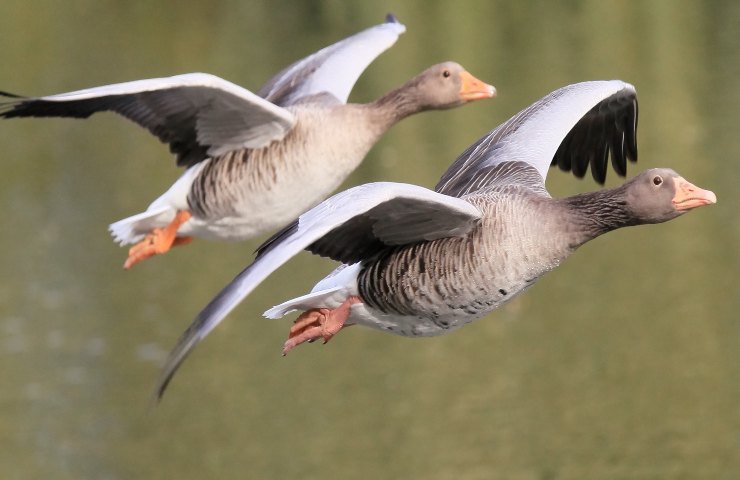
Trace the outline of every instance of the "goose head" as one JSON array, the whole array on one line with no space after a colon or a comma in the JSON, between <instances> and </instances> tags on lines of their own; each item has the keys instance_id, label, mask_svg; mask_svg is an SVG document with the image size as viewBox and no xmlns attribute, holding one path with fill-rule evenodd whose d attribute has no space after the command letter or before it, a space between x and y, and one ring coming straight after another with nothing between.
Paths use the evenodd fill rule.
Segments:
<instances>
[{"instance_id":1,"label":"goose head","mask_svg":"<svg viewBox=\"0 0 740 480\"><path fill-rule=\"evenodd\" d=\"M389 112L396 120L421 111L453 108L475 100L490 98L496 96L496 89L478 79L468 72L460 65L454 62L444 62L430 67L401 86L377 100L374 104L381 112Z\"/></svg>"},{"instance_id":2,"label":"goose head","mask_svg":"<svg viewBox=\"0 0 740 480\"><path fill-rule=\"evenodd\" d=\"M432 66L421 73L413 79L406 85L414 92L414 96L422 110L433 109L445 109L455 107L474 100L493 98L496 94L496 88L478 79L464 69L460 64L453 62L444 62Z\"/></svg>"},{"instance_id":3,"label":"goose head","mask_svg":"<svg viewBox=\"0 0 740 480\"><path fill-rule=\"evenodd\" d=\"M697 207L717 203L716 195L711 191L700 188L689 182L673 170L665 168L655 168L644 171L625 184L625 197L627 205L639 223L661 223L679 216Z\"/></svg>"}]
</instances>

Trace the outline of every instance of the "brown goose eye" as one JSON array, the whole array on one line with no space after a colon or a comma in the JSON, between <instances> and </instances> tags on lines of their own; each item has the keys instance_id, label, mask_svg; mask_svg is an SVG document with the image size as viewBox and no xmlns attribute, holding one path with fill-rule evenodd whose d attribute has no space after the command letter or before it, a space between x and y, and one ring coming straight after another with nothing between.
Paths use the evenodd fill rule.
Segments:
<instances>
[{"instance_id":1,"label":"brown goose eye","mask_svg":"<svg viewBox=\"0 0 740 480\"><path fill-rule=\"evenodd\" d=\"M653 181L653 184L657 186L661 185L663 182L663 181L662 177L658 176L655 176L652 181Z\"/></svg>"},{"instance_id":2,"label":"brown goose eye","mask_svg":"<svg viewBox=\"0 0 740 480\"><path fill-rule=\"evenodd\" d=\"M451 73L449 70L444 70L443 73L443 77L448 78L446 77L450 77Z\"/></svg>"}]
</instances>

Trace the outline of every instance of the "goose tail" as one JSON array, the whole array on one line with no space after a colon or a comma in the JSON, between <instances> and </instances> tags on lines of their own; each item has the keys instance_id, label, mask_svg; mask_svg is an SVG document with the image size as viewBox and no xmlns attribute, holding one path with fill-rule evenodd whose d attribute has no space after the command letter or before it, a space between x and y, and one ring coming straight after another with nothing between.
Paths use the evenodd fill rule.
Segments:
<instances>
[{"instance_id":1,"label":"goose tail","mask_svg":"<svg viewBox=\"0 0 740 480\"><path fill-rule=\"evenodd\" d=\"M162 228L169 224L175 216L176 212L172 207L166 206L161 206L118 221L109 226L109 230L115 242L124 245L133 244L142 240L146 234L150 232L155 228Z\"/></svg>"},{"instance_id":2,"label":"goose tail","mask_svg":"<svg viewBox=\"0 0 740 480\"><path fill-rule=\"evenodd\" d=\"M316 284L310 293L284 302L266 311L263 315L269 319L276 319L294 311L304 311L316 308L334 308L338 306L350 295L357 295L357 277L361 267L360 262L352 265L342 264L326 277Z\"/></svg>"}]
</instances>

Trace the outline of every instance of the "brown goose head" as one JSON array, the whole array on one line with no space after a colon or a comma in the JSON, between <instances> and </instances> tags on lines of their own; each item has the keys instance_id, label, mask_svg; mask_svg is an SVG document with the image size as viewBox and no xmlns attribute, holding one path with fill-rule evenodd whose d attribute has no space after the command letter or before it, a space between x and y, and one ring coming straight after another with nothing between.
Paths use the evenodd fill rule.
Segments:
<instances>
[{"instance_id":1,"label":"brown goose head","mask_svg":"<svg viewBox=\"0 0 740 480\"><path fill-rule=\"evenodd\" d=\"M716 195L711 191L702 189L690 183L674 171L666 168L654 168L641 173L625 184L625 198L628 207L639 223L660 223L679 216L695 208L706 205L716 203Z\"/></svg>"}]
</instances>

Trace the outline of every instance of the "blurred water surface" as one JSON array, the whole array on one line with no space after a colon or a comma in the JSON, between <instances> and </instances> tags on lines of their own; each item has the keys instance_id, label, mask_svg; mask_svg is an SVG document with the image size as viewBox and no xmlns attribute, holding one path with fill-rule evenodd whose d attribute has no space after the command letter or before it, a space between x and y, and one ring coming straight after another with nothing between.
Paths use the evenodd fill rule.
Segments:
<instances>
[{"instance_id":1,"label":"blurred water surface","mask_svg":"<svg viewBox=\"0 0 740 480\"><path fill-rule=\"evenodd\" d=\"M470 143L537 98L562 85L582 80L620 78L637 85L640 102L640 163L629 172L664 165L718 194L719 203L664 225L622 230L594 241L513 304L448 337L413 340L352 328L326 346L303 346L285 359L278 353L291 321L262 321L260 312L284 299L304 293L334 265L303 254L264 283L185 363L160 407L149 409L149 396L163 358L193 317L251 258L258 241L242 244L198 242L123 272L124 251L113 244L105 229L109 223L142 210L179 175L166 147L138 127L110 113L85 121L46 119L0 122L2 232L0 243L0 461L4 479L252 478L597 479L733 479L740 473L740 287L740 188L740 88L740 4L734 1L570 2L423 1L397 2L284 1L130 2L107 0L6 0L0 18L0 89L34 96L121 81L199 71L214 73L253 90L288 63L395 13L408 29L395 46L367 69L350 99L368 102L435 62L454 59L499 89L499 98L452 111L414 116L396 127L375 148L347 185L382 179L432 186L449 163ZM556 196L597 188L594 182L552 172L548 185Z\"/></svg>"}]
</instances>

